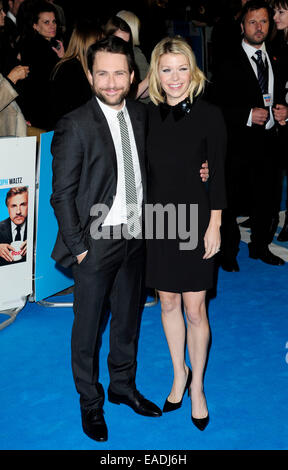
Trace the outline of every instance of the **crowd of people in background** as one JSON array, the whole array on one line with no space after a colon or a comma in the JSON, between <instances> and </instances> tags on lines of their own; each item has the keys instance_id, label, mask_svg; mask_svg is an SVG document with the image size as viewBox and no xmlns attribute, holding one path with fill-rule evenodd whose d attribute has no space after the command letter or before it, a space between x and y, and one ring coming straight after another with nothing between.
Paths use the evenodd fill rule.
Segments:
<instances>
[{"instance_id":1,"label":"crowd of people in background","mask_svg":"<svg viewBox=\"0 0 288 470\"><path fill-rule=\"evenodd\" d=\"M148 85L148 75L151 53L156 44L166 36L173 35L173 22L190 23L199 28L211 27L212 31L208 49L208 58L204 72L209 79L217 73L217 68L233 51L234 47L241 42L242 35L240 21L240 13L247 0L224 0L214 1L184 0L175 2L171 0L141 1L133 8L133 2L110 2L110 7L90 5L94 2L82 2L81 7L76 3L58 0L0 0L0 110L0 122L1 136L38 135L45 131L53 130L59 118L87 101L92 93L87 77L86 53L92 43L108 35L116 35L130 43L133 54L135 67L135 77L129 96L145 103L149 102ZM273 56L280 63L279 74L287 74L288 66L287 21L287 1L267 1L271 10L271 22L266 42L272 50ZM288 241L288 204L285 225L279 237L280 241ZM287 174L287 157L280 163ZM281 198L281 186L279 182L278 199ZM287 77L283 76L283 84L287 83ZM278 219L275 213L275 224Z\"/></svg>"},{"instance_id":2,"label":"crowd of people in background","mask_svg":"<svg viewBox=\"0 0 288 470\"><path fill-rule=\"evenodd\" d=\"M90 44L104 35L115 34L130 42L136 63L135 82L131 94L137 99L148 102L148 85L147 76L151 52L158 41L171 34L173 21L190 22L199 28L212 27L211 47L209 47L208 65L211 73L241 39L239 16L244 0L201 1L197 0L175 2L170 0L140 2L130 11L118 8L127 4L132 8L129 2L110 2L110 7L93 7L84 1L80 12L73 2L46 0L0 0L0 72L4 78L8 80L18 94L16 101L25 117L26 122L33 127L45 130L52 129L60 115L82 104L90 95L90 90L84 78L87 71L84 58ZM279 29L276 21L270 32L270 38L275 50L284 60L287 53L285 49L285 29ZM75 84L67 81L67 73L72 72L72 66L76 74L75 81L78 90L74 103L65 102L68 91Z\"/></svg>"}]
</instances>

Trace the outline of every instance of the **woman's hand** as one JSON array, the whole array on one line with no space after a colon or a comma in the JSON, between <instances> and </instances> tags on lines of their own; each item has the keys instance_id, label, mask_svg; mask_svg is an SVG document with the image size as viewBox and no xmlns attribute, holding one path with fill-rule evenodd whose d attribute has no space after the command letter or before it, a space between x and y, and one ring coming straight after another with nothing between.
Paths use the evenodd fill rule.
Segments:
<instances>
[{"instance_id":1,"label":"woman's hand","mask_svg":"<svg viewBox=\"0 0 288 470\"><path fill-rule=\"evenodd\" d=\"M220 229L221 223L221 216L222 210L212 210L211 213L210 221L204 237L204 241L205 253L202 259L208 259L215 255L215 254L219 252L221 243Z\"/></svg>"},{"instance_id":2,"label":"woman's hand","mask_svg":"<svg viewBox=\"0 0 288 470\"><path fill-rule=\"evenodd\" d=\"M19 81L17 80L22 80L26 78L28 76L29 72L29 67L27 66L18 65L11 70L7 76L7 78L11 80L12 83L16 84Z\"/></svg>"},{"instance_id":3,"label":"woman's hand","mask_svg":"<svg viewBox=\"0 0 288 470\"><path fill-rule=\"evenodd\" d=\"M208 161L206 160L202 165L201 169L200 170L200 177L202 181L203 182L207 182L208 178L209 178L209 174Z\"/></svg>"},{"instance_id":4,"label":"woman's hand","mask_svg":"<svg viewBox=\"0 0 288 470\"><path fill-rule=\"evenodd\" d=\"M52 48L56 53L59 58L62 58L63 57L65 52L63 44L60 40L57 40L58 44L57 48L53 47Z\"/></svg>"}]
</instances>

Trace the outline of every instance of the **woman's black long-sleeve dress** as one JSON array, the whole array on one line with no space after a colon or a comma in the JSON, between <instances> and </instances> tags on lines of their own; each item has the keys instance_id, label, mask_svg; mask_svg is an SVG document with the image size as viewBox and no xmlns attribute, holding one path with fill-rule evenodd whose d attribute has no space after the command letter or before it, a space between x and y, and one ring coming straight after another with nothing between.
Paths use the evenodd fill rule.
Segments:
<instances>
[{"instance_id":1,"label":"woman's black long-sleeve dress","mask_svg":"<svg viewBox=\"0 0 288 470\"><path fill-rule=\"evenodd\" d=\"M161 216L157 218L157 225L153 220L153 231L151 222L152 218L151 213L146 215L147 256L146 279L146 286L169 292L203 291L213 287L214 275L214 258L203 260L204 250L204 236L210 220L210 209L225 209L226 202L224 176L224 160L226 148L226 130L223 118L219 109L201 99L195 99L188 112L183 112L181 103L173 107L163 104L157 106L149 103L149 124L147 146L149 183L148 211L157 204L164 206L170 205L169 217L165 219L164 239L155 239L157 229L161 231ZM203 183L200 177L200 167L207 158L209 167L209 183ZM192 233L190 248L188 244L189 238L181 241L181 234L186 231ZM177 221L176 238L168 238L173 236L173 219L175 215ZM198 215L190 211L190 205L197 205ZM180 249L180 241L184 242L184 249ZM152 230L154 239L149 239ZM185 207L185 215L183 219L183 207ZM171 204L175 207L174 216ZM191 250L193 244L198 246ZM196 228L196 234L192 234Z\"/></svg>"}]
</instances>

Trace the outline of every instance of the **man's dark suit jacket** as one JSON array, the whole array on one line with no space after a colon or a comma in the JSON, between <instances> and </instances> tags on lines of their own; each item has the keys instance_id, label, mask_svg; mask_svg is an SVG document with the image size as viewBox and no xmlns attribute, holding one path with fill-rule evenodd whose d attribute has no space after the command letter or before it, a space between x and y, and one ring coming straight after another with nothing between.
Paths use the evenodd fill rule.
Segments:
<instances>
[{"instance_id":1,"label":"man's dark suit jacket","mask_svg":"<svg viewBox=\"0 0 288 470\"><path fill-rule=\"evenodd\" d=\"M246 54L241 45L218 68L211 82L210 97L222 110L227 127L228 135L228 140L226 164L226 183L228 198L228 204L240 213L248 213L251 206L251 187L255 188L255 191L271 200L275 191L275 169L277 165L276 159L278 155L277 146L276 130L277 123L271 131L265 130L265 126L253 125L249 127L247 123L251 109L255 107L264 108L263 96L256 75ZM282 104L284 100L284 88L272 56L267 49L274 76L274 85L273 104ZM265 188L268 183L270 192ZM265 206L264 201L261 206Z\"/></svg>"},{"instance_id":2,"label":"man's dark suit jacket","mask_svg":"<svg viewBox=\"0 0 288 470\"><path fill-rule=\"evenodd\" d=\"M9 217L8 218L0 222L0 243L6 243L10 244L12 241L11 220ZM0 257L0 266L8 265L13 263L7 261L4 259ZM26 218L26 225L24 235L24 240L27 240L27 227L28 221ZM26 261L26 256L25 256L20 260L17 262L22 262Z\"/></svg>"},{"instance_id":3,"label":"man's dark suit jacket","mask_svg":"<svg viewBox=\"0 0 288 470\"><path fill-rule=\"evenodd\" d=\"M254 125L251 127L246 126L251 108L258 107L263 108L264 106L262 93L256 76L253 70L249 60L241 45L239 46L229 58L219 66L215 75L212 79L210 94L212 101L219 105L222 109L228 130L228 139L236 154L243 150L243 145L247 150L248 140L253 141L257 135L265 132L265 127ZM274 98L273 103L284 104L284 91L283 86L279 79L279 75L275 69L272 57L268 52L274 75ZM242 158L246 156L242 154Z\"/></svg>"},{"instance_id":4,"label":"man's dark suit jacket","mask_svg":"<svg viewBox=\"0 0 288 470\"><path fill-rule=\"evenodd\" d=\"M59 226L59 230L52 256L58 263L65 267L71 266L76 260L76 256L87 250L86 238L92 219L90 215L90 210L94 204L104 204L111 208L116 191L117 179L117 165L116 154L112 138L107 121L94 96L90 101L63 117L57 124L53 138L51 148L53 159L53 192L51 200ZM133 128L139 159L143 189L143 199L146 200L145 137L146 129L146 106L137 102L125 100Z\"/></svg>"}]
</instances>

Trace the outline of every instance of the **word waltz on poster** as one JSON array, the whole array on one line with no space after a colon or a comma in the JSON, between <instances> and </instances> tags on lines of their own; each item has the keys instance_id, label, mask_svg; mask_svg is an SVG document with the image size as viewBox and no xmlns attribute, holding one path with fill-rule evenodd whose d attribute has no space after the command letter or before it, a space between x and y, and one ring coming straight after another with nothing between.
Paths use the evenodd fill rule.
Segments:
<instances>
[{"instance_id":1,"label":"word waltz on poster","mask_svg":"<svg viewBox=\"0 0 288 470\"><path fill-rule=\"evenodd\" d=\"M0 309L4 306L8 308L14 307L13 302L21 297L30 295L33 290L33 268L34 216L35 182L36 137L10 137L0 139L0 286Z\"/></svg>"}]
</instances>

